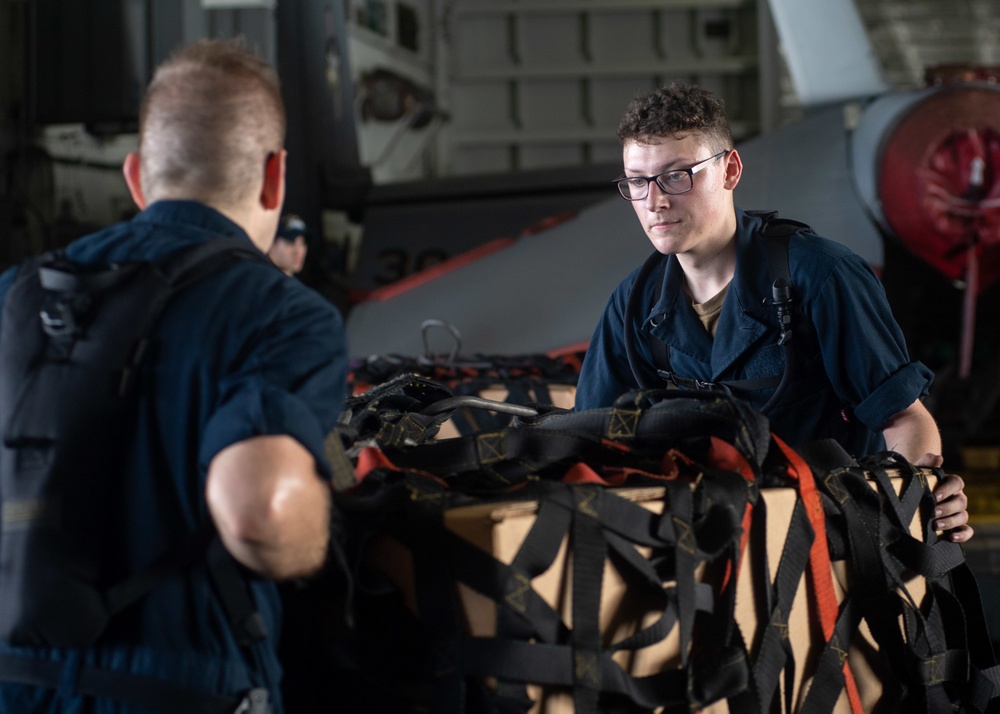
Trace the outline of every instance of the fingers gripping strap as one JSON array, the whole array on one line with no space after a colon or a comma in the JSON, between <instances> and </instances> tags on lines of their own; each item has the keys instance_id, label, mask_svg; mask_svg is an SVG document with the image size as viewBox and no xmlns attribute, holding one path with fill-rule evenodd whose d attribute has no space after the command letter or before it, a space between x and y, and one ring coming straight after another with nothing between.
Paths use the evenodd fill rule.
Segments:
<instances>
[{"instance_id":1,"label":"fingers gripping strap","mask_svg":"<svg viewBox=\"0 0 1000 714\"><path fill-rule=\"evenodd\" d=\"M877 463L870 471L877 481L882 497L891 507L889 515L894 536L887 542L887 549L897 561L908 569L930 579L938 579L962 563L965 558L960 545L949 541L938 541L932 527L934 502L925 475L910 464L894 455ZM925 540L920 540L910 535L910 525L921 506L924 510L921 514ZM897 473L903 482L898 495L884 467L889 465L897 467Z\"/></svg>"}]
</instances>

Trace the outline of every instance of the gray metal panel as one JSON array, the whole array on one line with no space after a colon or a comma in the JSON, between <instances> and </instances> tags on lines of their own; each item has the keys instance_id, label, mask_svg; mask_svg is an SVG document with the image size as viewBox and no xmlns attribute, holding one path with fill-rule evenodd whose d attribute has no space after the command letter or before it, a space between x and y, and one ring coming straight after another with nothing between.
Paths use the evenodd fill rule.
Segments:
<instances>
[{"instance_id":1,"label":"gray metal panel","mask_svg":"<svg viewBox=\"0 0 1000 714\"><path fill-rule=\"evenodd\" d=\"M808 223L821 235L846 245L874 265L881 266L883 261L882 240L859 198L850 166L844 106L839 104L814 111L798 122L742 143L738 147L744 166L743 175L734 195L738 206L747 209L775 209L783 216Z\"/></svg>"},{"instance_id":2,"label":"gray metal panel","mask_svg":"<svg viewBox=\"0 0 1000 714\"><path fill-rule=\"evenodd\" d=\"M783 52L800 104L806 107L878 94L890 89L883 77L879 63L857 10L852 0L769 0L772 15L779 34Z\"/></svg>"},{"instance_id":3,"label":"gray metal panel","mask_svg":"<svg viewBox=\"0 0 1000 714\"><path fill-rule=\"evenodd\" d=\"M650 254L652 247L642 231L628 202L613 197L581 212L577 218L545 232L519 240L513 246L419 286L392 300L362 303L353 309L346 324L350 355L358 357L391 353L414 356L424 352L420 326L425 319L441 319L456 326L462 337L462 354L522 354L554 351L589 340L610 295L618 283Z\"/></svg>"}]
</instances>

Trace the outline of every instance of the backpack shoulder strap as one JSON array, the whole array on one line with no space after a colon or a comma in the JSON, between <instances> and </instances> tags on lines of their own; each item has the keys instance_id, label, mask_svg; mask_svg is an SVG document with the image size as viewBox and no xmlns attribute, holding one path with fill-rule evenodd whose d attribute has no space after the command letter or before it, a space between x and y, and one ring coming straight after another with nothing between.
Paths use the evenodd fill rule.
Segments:
<instances>
[{"instance_id":1,"label":"backpack shoulder strap","mask_svg":"<svg viewBox=\"0 0 1000 714\"><path fill-rule=\"evenodd\" d=\"M782 332L779 342L783 346L791 344L791 312L788 308L791 301L791 282L788 255L789 238L796 233L814 233L811 227L804 223L790 219L779 218L777 211L746 211L750 215L759 217L764 221L759 233L767 238L765 243L772 286L771 302L777 308ZM729 380L717 383L709 383L682 377L672 371L669 356L669 346L663 341L650 336L650 350L653 363L660 378L682 389L721 389L725 391L750 391L781 386L783 375L745 380ZM624 343L630 367L639 387L646 389L662 385L650 384L639 369L634 344L635 336L632 328L643 286L650 280L662 275L665 265L660 254L655 251L642 266L631 288L626 308ZM790 351L786 351L786 359L791 359Z\"/></svg>"},{"instance_id":2,"label":"backpack shoulder strap","mask_svg":"<svg viewBox=\"0 0 1000 714\"><path fill-rule=\"evenodd\" d=\"M132 271L146 266L161 278L157 287L147 294L152 305L142 314L141 323L131 326L138 344L147 340L171 297L179 291L240 260L256 260L271 265L265 255L244 239L226 236L213 239L193 247L179 250L154 261L115 265L83 266L68 261L62 252L48 253L39 260L38 279L44 289L61 293L98 293L113 287ZM207 534L200 534L157 558L151 564L110 588L105 595L109 610L113 615L127 608L179 570L186 567L203 554L210 540ZM143 349L137 348L135 363L127 365L121 381L121 393L126 392L139 368ZM213 557L210 563L212 571L221 558ZM221 580L232 579L226 567ZM232 592L236 585L226 588ZM31 271L24 271L27 279Z\"/></svg>"},{"instance_id":3,"label":"backpack shoulder strap","mask_svg":"<svg viewBox=\"0 0 1000 714\"><path fill-rule=\"evenodd\" d=\"M791 219L780 218L777 211L746 211L749 215L759 216L763 222L759 234L768 239L765 243L768 256L769 273L771 278L772 284L781 279L785 280L787 284L791 285L788 256L788 244L791 236L800 233L815 235L814 230L807 224Z\"/></svg>"},{"instance_id":4,"label":"backpack shoulder strap","mask_svg":"<svg viewBox=\"0 0 1000 714\"><path fill-rule=\"evenodd\" d=\"M241 238L225 236L212 239L196 246L178 251L156 261L157 267L166 278L173 291L178 290L203 278L227 265L234 263L236 258L252 260L273 266L270 260L254 245Z\"/></svg>"},{"instance_id":5,"label":"backpack shoulder strap","mask_svg":"<svg viewBox=\"0 0 1000 714\"><path fill-rule=\"evenodd\" d=\"M134 574L116 586L109 601L113 613L119 612L140 599L169 576L186 567L208 550L209 571L241 644L247 644L266 635L249 593L235 563L222 546L218 536L210 538L205 534L199 534L176 550L164 554L148 567ZM139 339L147 338L171 297L179 291L240 260L252 260L273 265L262 252L245 240L233 237L219 237L191 248L181 250L153 262L154 269L164 277L165 287L154 296L157 304L138 333Z\"/></svg>"}]
</instances>

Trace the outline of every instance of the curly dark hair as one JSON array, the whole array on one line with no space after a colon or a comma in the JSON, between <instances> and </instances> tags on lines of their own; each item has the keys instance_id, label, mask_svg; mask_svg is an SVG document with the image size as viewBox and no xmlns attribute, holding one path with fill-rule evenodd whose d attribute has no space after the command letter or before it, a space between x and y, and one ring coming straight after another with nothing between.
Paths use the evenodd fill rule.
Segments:
<instances>
[{"instance_id":1,"label":"curly dark hair","mask_svg":"<svg viewBox=\"0 0 1000 714\"><path fill-rule=\"evenodd\" d=\"M732 148L732 136L723 100L714 94L695 85L678 82L674 82L666 86L638 96L631 102L618 126L618 136L623 144L633 141L646 141L660 137L681 135L693 132L702 133L713 150L720 151Z\"/></svg>"}]
</instances>

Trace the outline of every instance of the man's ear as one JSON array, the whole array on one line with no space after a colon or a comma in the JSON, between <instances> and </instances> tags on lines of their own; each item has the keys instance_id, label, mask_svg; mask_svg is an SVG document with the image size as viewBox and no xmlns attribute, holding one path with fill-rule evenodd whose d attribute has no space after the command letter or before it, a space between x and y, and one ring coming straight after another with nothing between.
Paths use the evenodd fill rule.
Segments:
<instances>
[{"instance_id":1,"label":"man's ear","mask_svg":"<svg viewBox=\"0 0 1000 714\"><path fill-rule=\"evenodd\" d=\"M130 152L124 160L122 169L124 178L134 202L140 210L146 209L146 202L141 183L141 173L140 158L137 152Z\"/></svg>"},{"instance_id":2,"label":"man's ear","mask_svg":"<svg viewBox=\"0 0 1000 714\"><path fill-rule=\"evenodd\" d=\"M732 149L725 158L725 174L724 185L727 190L734 190L740 179L742 172L742 161L736 149Z\"/></svg>"},{"instance_id":3,"label":"man's ear","mask_svg":"<svg viewBox=\"0 0 1000 714\"><path fill-rule=\"evenodd\" d=\"M269 153L265 161L264 180L260 197L261 205L267 210L279 210L283 204L285 188L285 170L287 150Z\"/></svg>"}]
</instances>

